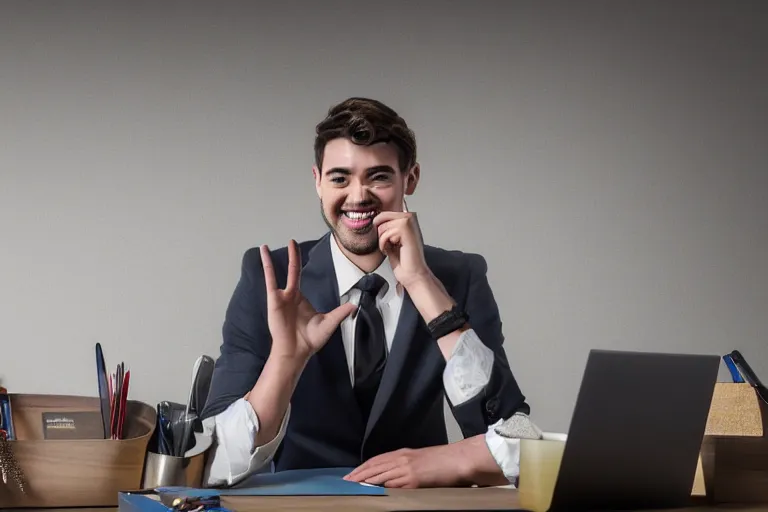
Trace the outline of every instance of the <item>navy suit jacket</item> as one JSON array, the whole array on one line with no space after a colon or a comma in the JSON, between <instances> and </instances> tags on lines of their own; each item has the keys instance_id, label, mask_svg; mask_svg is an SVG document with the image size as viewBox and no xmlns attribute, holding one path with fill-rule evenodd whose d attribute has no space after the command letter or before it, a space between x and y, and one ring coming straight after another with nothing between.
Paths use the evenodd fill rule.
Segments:
<instances>
[{"instance_id":1,"label":"navy suit jacket","mask_svg":"<svg viewBox=\"0 0 768 512\"><path fill-rule=\"evenodd\" d=\"M354 396L339 328L309 361L299 380L291 401L291 413L285 436L274 457L275 470L321 467L355 467L372 456L402 448L417 448L448 443L443 407L445 395L442 380L445 360L435 341L430 336L425 323L406 293L385 371L368 422L364 423ZM460 307L469 314L469 323L482 341L495 355L490 381L480 394L458 406L449 404L465 438L484 433L490 425L519 411L529 413L529 407L511 371L503 347L502 321L486 276L487 267L483 256L425 246L424 252L427 265ZM253 388L270 353L271 339L267 322L265 281L258 248L252 248L244 254L241 276L227 309L223 330L223 340L203 418L218 414ZM299 244L303 266L300 287L303 294L319 312L328 312L339 305L339 295L330 248L331 236L329 232L320 239ZM284 246L271 252L278 285L283 289L287 276L288 252Z\"/></svg>"}]
</instances>

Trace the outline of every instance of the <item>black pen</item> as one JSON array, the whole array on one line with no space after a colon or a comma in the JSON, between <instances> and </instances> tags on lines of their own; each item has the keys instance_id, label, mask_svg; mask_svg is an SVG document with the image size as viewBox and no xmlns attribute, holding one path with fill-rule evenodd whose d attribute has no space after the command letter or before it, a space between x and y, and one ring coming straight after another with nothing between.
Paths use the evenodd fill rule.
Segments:
<instances>
[{"instance_id":1,"label":"black pen","mask_svg":"<svg viewBox=\"0 0 768 512\"><path fill-rule=\"evenodd\" d=\"M734 362L736 364L744 378L756 391L759 397L768 405L768 389L764 386L755 373L746 361L742 354L737 350L733 350L730 355Z\"/></svg>"}]
</instances>

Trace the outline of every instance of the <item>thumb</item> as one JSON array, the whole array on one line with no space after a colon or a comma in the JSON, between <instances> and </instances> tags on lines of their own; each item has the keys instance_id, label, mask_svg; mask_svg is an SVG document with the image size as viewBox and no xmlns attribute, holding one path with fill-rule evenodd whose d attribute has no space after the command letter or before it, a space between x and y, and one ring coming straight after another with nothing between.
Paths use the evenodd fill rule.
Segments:
<instances>
[{"instance_id":1,"label":"thumb","mask_svg":"<svg viewBox=\"0 0 768 512\"><path fill-rule=\"evenodd\" d=\"M321 327L324 332L333 332L343 320L355 311L357 307L352 303L347 302L324 315L321 323Z\"/></svg>"}]
</instances>

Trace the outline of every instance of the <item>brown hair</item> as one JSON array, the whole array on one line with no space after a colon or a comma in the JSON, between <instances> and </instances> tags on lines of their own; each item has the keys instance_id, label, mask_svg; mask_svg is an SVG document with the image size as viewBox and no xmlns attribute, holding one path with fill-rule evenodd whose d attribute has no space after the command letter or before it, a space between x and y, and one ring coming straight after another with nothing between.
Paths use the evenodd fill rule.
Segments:
<instances>
[{"instance_id":1,"label":"brown hair","mask_svg":"<svg viewBox=\"0 0 768 512\"><path fill-rule=\"evenodd\" d=\"M369 145L381 142L393 143L398 149L400 171L407 172L416 163L416 144L414 132L409 129L404 119L392 109L379 101L367 98L352 97L330 108L325 119L316 125L316 136L314 145L315 157L315 163L321 170L325 147L330 140L343 137L358 145Z\"/></svg>"}]
</instances>

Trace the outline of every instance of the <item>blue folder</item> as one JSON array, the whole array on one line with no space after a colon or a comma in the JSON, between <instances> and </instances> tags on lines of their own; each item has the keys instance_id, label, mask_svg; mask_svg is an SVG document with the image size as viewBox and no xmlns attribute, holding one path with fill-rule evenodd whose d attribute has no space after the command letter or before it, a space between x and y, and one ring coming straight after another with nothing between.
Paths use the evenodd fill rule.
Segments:
<instances>
[{"instance_id":1,"label":"blue folder","mask_svg":"<svg viewBox=\"0 0 768 512\"><path fill-rule=\"evenodd\" d=\"M382 487L367 485L344 480L343 477L354 469L352 468L324 468L320 469L312 469L290 470L273 473L259 473L252 476L242 483L232 488L218 489L195 489L179 487L167 487L155 489L160 493L170 492L180 496L184 495L207 496L212 495L227 496L283 496L287 495L306 496L341 496L346 495L371 496L386 495L386 490Z\"/></svg>"},{"instance_id":2,"label":"blue folder","mask_svg":"<svg viewBox=\"0 0 768 512\"><path fill-rule=\"evenodd\" d=\"M253 475L240 485L230 488L209 488L199 489L184 487L161 487L154 490L158 495L169 494L176 496L333 496L387 496L386 488L362 484L344 480L343 476L349 473L353 468L315 469L291 470L274 473L261 473ZM138 493L120 493L120 512L167 512L169 509L155 499L146 496L146 490Z\"/></svg>"}]
</instances>

